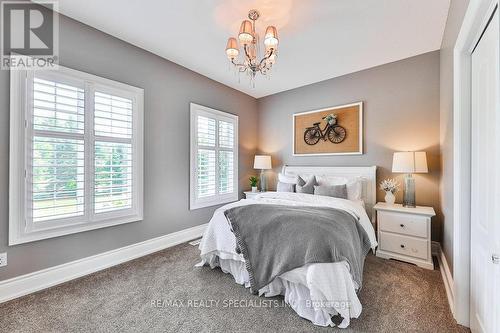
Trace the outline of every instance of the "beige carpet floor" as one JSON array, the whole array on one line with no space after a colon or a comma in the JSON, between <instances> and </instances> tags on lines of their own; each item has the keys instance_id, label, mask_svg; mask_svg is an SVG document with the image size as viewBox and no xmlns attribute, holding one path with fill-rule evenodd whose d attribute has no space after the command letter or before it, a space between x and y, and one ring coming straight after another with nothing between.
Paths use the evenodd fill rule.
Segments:
<instances>
[{"instance_id":1,"label":"beige carpet floor","mask_svg":"<svg viewBox=\"0 0 500 333\"><path fill-rule=\"evenodd\" d=\"M364 307L360 318L352 320L349 329L320 328L301 318L291 309L282 305L282 297L273 298L273 304L262 303L267 299L251 295L247 289L234 283L231 277L218 269L212 270L208 267L194 268L199 259L197 248L187 244L183 244L37 293L35 293L0 305L0 332L280 332L325 332L330 331L357 332L467 332L468 330L456 324L449 309L443 283L438 270L431 271L401 262L385 260L369 255L365 263L364 285L359 297ZM246 304L251 307L236 307L236 304ZM214 305L219 300L219 306Z\"/></svg>"}]
</instances>

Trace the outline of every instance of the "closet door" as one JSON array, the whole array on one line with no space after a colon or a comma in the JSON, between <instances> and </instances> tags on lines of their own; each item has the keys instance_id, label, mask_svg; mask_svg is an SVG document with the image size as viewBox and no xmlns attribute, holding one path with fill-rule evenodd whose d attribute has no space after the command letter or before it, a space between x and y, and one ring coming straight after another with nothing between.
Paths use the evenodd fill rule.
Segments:
<instances>
[{"instance_id":1,"label":"closet door","mask_svg":"<svg viewBox=\"0 0 500 333\"><path fill-rule=\"evenodd\" d=\"M500 332L499 320L500 316L500 258L496 259L500 254L500 146L499 59L499 17L498 9L494 13L472 55L472 104L471 191L471 253L470 308L471 328L473 332Z\"/></svg>"}]
</instances>

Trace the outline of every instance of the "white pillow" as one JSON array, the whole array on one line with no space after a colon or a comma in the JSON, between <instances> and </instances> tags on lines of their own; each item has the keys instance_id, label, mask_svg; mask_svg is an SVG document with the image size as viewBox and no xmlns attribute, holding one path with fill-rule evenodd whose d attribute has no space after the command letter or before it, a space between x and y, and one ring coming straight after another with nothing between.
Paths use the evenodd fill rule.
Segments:
<instances>
[{"instance_id":1,"label":"white pillow","mask_svg":"<svg viewBox=\"0 0 500 333\"><path fill-rule=\"evenodd\" d=\"M288 183L278 182L276 191L279 192L295 192L295 190L296 184L292 184Z\"/></svg>"},{"instance_id":2,"label":"white pillow","mask_svg":"<svg viewBox=\"0 0 500 333\"><path fill-rule=\"evenodd\" d=\"M347 189L347 196L349 200L357 201L362 200L362 182L363 182L362 178L358 177L350 180L346 183Z\"/></svg>"},{"instance_id":3,"label":"white pillow","mask_svg":"<svg viewBox=\"0 0 500 333\"><path fill-rule=\"evenodd\" d=\"M287 175L280 173L278 175L279 182L285 183L288 184L297 184L297 176L295 175Z\"/></svg>"}]
</instances>

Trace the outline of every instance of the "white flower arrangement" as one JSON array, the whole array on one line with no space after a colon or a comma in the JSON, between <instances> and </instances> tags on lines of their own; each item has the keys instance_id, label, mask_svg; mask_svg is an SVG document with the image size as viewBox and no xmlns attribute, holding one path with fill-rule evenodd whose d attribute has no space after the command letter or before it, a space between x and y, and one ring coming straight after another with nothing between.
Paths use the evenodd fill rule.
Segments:
<instances>
[{"instance_id":1,"label":"white flower arrangement","mask_svg":"<svg viewBox=\"0 0 500 333\"><path fill-rule=\"evenodd\" d=\"M393 194L395 194L399 189L399 183L394 179L385 179L387 180L383 180L380 184L380 189L386 192L390 192Z\"/></svg>"}]
</instances>

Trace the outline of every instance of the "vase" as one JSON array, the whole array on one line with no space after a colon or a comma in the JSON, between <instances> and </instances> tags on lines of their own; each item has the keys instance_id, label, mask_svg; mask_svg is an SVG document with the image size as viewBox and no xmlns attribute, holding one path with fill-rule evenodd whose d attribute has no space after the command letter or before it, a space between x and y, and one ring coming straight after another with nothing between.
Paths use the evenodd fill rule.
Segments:
<instances>
[{"instance_id":1,"label":"vase","mask_svg":"<svg viewBox=\"0 0 500 333\"><path fill-rule=\"evenodd\" d=\"M388 191L387 190L385 197L385 202L388 204L393 205L395 202L395 196L392 192Z\"/></svg>"},{"instance_id":2,"label":"vase","mask_svg":"<svg viewBox=\"0 0 500 333\"><path fill-rule=\"evenodd\" d=\"M252 186L251 189L252 192L258 192L257 186Z\"/></svg>"}]
</instances>

